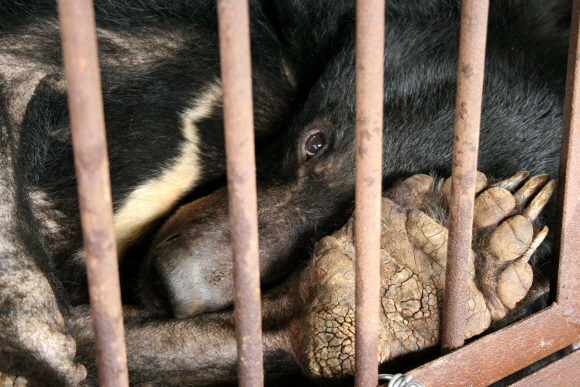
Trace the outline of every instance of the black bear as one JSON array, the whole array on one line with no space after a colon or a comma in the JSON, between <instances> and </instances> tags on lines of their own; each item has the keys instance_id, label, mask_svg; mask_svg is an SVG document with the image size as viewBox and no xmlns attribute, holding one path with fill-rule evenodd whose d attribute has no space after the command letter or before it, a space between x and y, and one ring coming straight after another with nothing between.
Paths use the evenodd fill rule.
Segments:
<instances>
[{"instance_id":1,"label":"black bear","mask_svg":"<svg viewBox=\"0 0 580 387\"><path fill-rule=\"evenodd\" d=\"M280 289L300 289L303 279L293 270L311 255L314 242L344 224L352 211L354 203L355 52L353 15L349 13L341 27L344 37L342 50L333 56L312 88L306 101L295 113L288 129L258 156L258 193L261 265L263 285L267 291L263 303L268 365L293 350L281 351L282 343L292 343L293 332L288 333L289 320L302 313L302 304ZM534 174L547 173L555 178L558 169L571 5L569 1L492 1L490 5L485 79L478 169L497 178L508 178L524 168ZM461 1L390 1L386 9L383 186L386 190L403 177L418 173L450 174ZM227 224L226 190L222 188L198 201L189 203L176 212L156 238L143 269L143 301L152 310L163 310L178 317L196 316L179 323L185 331L203 330L201 322L219 324L223 329L220 339L231 344L233 339L228 312L204 314L231 306L233 298L229 249L226 242ZM534 266L542 268L536 277L537 286L545 288L549 273L550 243L542 246L534 258ZM211 353L207 359L198 358L195 363L200 368L214 360ZM548 223L553 222L554 201L548 204ZM227 357L220 351L223 366ZM274 287L286 277L285 285ZM290 355L291 362L300 362Z\"/></svg>"},{"instance_id":2,"label":"black bear","mask_svg":"<svg viewBox=\"0 0 580 387\"><path fill-rule=\"evenodd\" d=\"M58 23L54 0L4 1L0 6L1 145L0 152L0 252L2 267L0 274L0 371L26 376L30 383L50 385L77 385L83 376L83 369L73 363L75 345L66 328L70 306L86 301L82 245ZM197 195L194 189L220 184L225 176L225 164L216 5L209 0L167 2L154 0L116 1L96 0L95 10L110 163L116 235L120 256L126 258L129 283L138 269L129 257L131 246L142 240L173 208ZM255 132L258 145L265 144L281 132L304 91L322 69L322 58L335 34L330 30L307 48L299 43L283 45L280 38L285 32L274 27L276 9L253 0L250 4ZM129 288L127 298L137 293Z\"/></svg>"},{"instance_id":3,"label":"black bear","mask_svg":"<svg viewBox=\"0 0 580 387\"><path fill-rule=\"evenodd\" d=\"M343 49L334 57L310 91L308 99L296 112L288 129L258 156L258 188L261 266L263 277L273 281L272 270L280 276L294 266L296 253L311 248L312 243L344 223L353 209L354 187L355 70L354 39L346 39ZM523 168L534 174L545 172L556 177L558 168L570 11L568 2L498 1L491 3L490 11L478 170L498 178L509 177ZM458 48L460 2L435 1L423 2L393 1L387 6L385 45L385 91L383 155L383 185L386 190L402 177L418 173L450 174ZM211 271L217 265L223 273L231 269L228 246L224 242L223 231L226 226L226 189L222 189L187 205L190 222L172 235L159 236L156 248L151 251L144 270L146 299L162 306L180 317L223 308L232 304L232 280L211 281ZM173 280L171 275L186 267L193 275Z\"/></svg>"},{"instance_id":4,"label":"black bear","mask_svg":"<svg viewBox=\"0 0 580 387\"><path fill-rule=\"evenodd\" d=\"M219 185L224 174L224 161L215 6L211 1L162 2L153 0L116 2L95 1L117 236L124 262L124 280L129 281L129 299L135 295L135 272L141 270L139 294L148 311L128 305L125 312L131 381L159 385L206 385L235 382L235 348L233 331L231 266L227 232L227 204L225 187L198 200L193 199ZM3 265L0 275L0 371L24 376L34 385L78 385L85 371L73 361L75 346L71 332L80 346L75 361L88 367L90 384L95 382L89 317L84 306L68 308L86 301L77 201L55 9L51 1L4 2L0 7L0 71L2 78L0 173L0 253ZM314 242L344 224L352 212L354 191L354 3L349 1L289 0L251 3L252 50L258 170L260 241L267 376L300 372L300 357L294 356L292 320L304 307L293 290L308 286L302 270L294 271L310 254ZM557 169L570 13L569 1L495 0L490 9L479 169L501 179L524 169L556 175ZM402 177L421 172L449 173L454 111L458 38L461 1L419 1L395 0L387 3L385 44L384 189L388 189ZM165 224L169 233L151 234L181 203L186 206ZM155 240L144 261L137 245ZM191 275L174 275L182 269ZM179 221L186 211L188 222ZM538 255L549 258L548 250Z\"/></svg>"}]
</instances>

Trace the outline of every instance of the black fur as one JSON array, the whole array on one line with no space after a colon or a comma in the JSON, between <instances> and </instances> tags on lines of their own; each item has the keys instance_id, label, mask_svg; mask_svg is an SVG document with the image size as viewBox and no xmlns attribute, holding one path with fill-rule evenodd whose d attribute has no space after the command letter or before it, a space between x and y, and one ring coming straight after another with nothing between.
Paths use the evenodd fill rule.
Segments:
<instances>
[{"instance_id":1,"label":"black fur","mask_svg":"<svg viewBox=\"0 0 580 387\"><path fill-rule=\"evenodd\" d=\"M352 19L341 24L345 43L341 51L332 58L310 91L308 99L297 111L288 129L258 158L258 190L262 284L268 288L304 258L313 242L344 223L353 209L354 199L355 105L354 24ZM555 177L558 167L568 35L569 11L565 3L525 1L491 2L478 170L497 178L508 177L523 169L533 174L548 173ZM418 4L394 1L387 7L385 43L385 87L383 165L383 185L386 190L402 177L417 173L450 174L453 134L460 8L460 2L431 2ZM161 278L162 287L156 291L165 299L170 294L167 308L188 310L194 314L213 309L215 300L220 299L219 308L232 304L232 283L208 281L217 263L221 273L230 273L229 248L224 245L223 230L227 226L225 193L223 189L203 199L203 205L194 202L187 205L170 225L158 236L145 268L146 284L155 283L154 278ZM312 133L321 133L327 144L313 157L306 157L304 146ZM172 273L187 270L196 274L187 278L171 279ZM191 221L183 222L185 212ZM189 289L202 289L194 295ZM147 292L147 301L154 298Z\"/></svg>"},{"instance_id":2,"label":"black fur","mask_svg":"<svg viewBox=\"0 0 580 387\"><path fill-rule=\"evenodd\" d=\"M5 1L0 6L0 58L2 132L1 219L2 273L0 277L0 370L26 376L32 384L76 385L79 375L74 375L72 359L75 347L67 339L61 314L68 315L68 306L86 301L82 246L76 188L56 10L53 0ZM187 167L177 178L182 180L169 196L160 192L153 200L163 208L144 220L125 241L119 240L122 255L175 206L196 188L224 178L225 168L216 10L214 1L97 1L95 6L114 207L117 216L131 200L137 188L175 168L187 142L184 130L185 120L195 120L197 140L191 140L193 147L185 156L196 156L197 174L193 177ZM298 100L299 88L296 78L306 72L294 65L259 3L251 2L251 29L256 139L260 145L280 131ZM25 332L21 326L30 318L42 321ZM37 290L21 279L40 277ZM43 326L60 338L57 344L50 334L40 333ZM55 344L56 348L47 349L42 346L44 341ZM140 217L140 207L126 218ZM192 111L197 115L185 119L183 113ZM175 184L170 178L163 186Z\"/></svg>"}]
</instances>

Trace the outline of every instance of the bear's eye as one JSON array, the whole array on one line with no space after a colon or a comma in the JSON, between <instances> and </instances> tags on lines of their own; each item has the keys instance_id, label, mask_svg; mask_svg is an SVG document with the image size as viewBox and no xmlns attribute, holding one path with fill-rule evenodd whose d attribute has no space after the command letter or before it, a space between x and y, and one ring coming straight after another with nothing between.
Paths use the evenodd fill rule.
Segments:
<instances>
[{"instance_id":1,"label":"bear's eye","mask_svg":"<svg viewBox=\"0 0 580 387\"><path fill-rule=\"evenodd\" d=\"M305 145L305 151L308 158L312 157L320 151L326 144L326 140L324 136L321 132L316 132L307 137Z\"/></svg>"}]
</instances>

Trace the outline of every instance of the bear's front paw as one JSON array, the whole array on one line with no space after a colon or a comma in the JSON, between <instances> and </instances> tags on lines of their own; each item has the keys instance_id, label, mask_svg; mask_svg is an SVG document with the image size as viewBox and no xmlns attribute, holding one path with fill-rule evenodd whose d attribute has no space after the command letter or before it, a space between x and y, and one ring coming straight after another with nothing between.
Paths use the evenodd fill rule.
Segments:
<instances>
[{"instance_id":1,"label":"bear's front paw","mask_svg":"<svg viewBox=\"0 0 580 387\"><path fill-rule=\"evenodd\" d=\"M437 345L439 341L440 317L444 291L448 233L446 228L450 182L437 181L426 175L415 175L396 186L383 198L380 263L381 281L380 351L378 362L381 363L402 355ZM466 338L479 334L489 327L492 321L500 319L527 295L532 282L532 271L527 261L546 235L547 227L535 232L533 223L554 190L556 184L543 174L527 180L528 174L524 172L490 187L484 174L478 174L477 192L481 192L476 199L475 206L473 250L469 260ZM318 242L313 259L310 294L305 314L299 324L300 357L307 371L314 378L335 378L350 374L354 371L355 287L354 219L351 219L342 229ZM522 188L512 193L523 182Z\"/></svg>"}]
</instances>

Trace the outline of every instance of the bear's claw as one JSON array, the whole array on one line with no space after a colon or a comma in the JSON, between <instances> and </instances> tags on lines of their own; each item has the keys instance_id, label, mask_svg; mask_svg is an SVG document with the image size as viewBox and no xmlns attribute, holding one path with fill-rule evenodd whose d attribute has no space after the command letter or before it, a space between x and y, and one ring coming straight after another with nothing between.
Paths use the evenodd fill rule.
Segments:
<instances>
[{"instance_id":1,"label":"bear's claw","mask_svg":"<svg viewBox=\"0 0 580 387\"><path fill-rule=\"evenodd\" d=\"M415 175L397 185L383 198L380 263L381 277L381 305L379 351L379 364L401 355L434 346L439 342L440 315L445 281L448 233L445 227L451 180L440 182L426 175ZM529 178L528 172L521 172L506 180L489 186L486 176L478 172L476 192L480 192L475 201L474 212L474 242L468 270L467 320L465 330L465 338L479 334L489 327L492 321L500 320L526 296L533 282L533 274L528 261L548 233L546 226L536 234L533 223L555 189L555 184L546 174ZM312 262L310 294L306 313L300 322L299 339L305 367L312 377L336 378L352 373L354 369L354 259L354 227L352 218L342 229L318 242Z\"/></svg>"}]
</instances>

